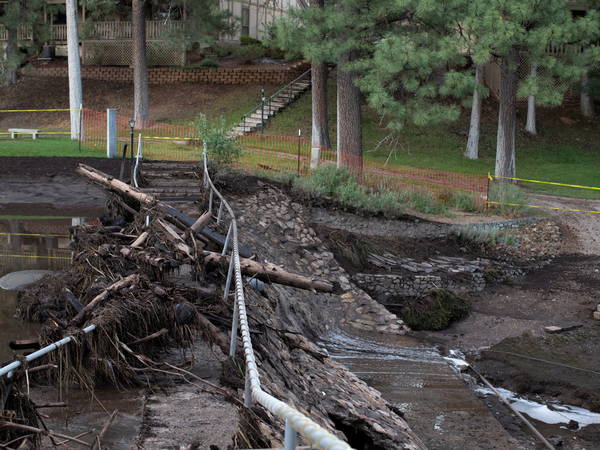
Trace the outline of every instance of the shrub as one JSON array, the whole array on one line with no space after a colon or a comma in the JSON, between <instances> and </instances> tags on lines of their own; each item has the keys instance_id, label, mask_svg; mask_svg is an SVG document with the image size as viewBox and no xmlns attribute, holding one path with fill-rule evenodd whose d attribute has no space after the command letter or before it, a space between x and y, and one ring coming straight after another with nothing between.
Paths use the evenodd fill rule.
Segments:
<instances>
[{"instance_id":1,"label":"shrub","mask_svg":"<svg viewBox=\"0 0 600 450\"><path fill-rule=\"evenodd\" d=\"M253 45L257 45L262 46L262 42L260 40L247 36L241 36L240 39L240 45L244 46Z\"/></svg>"},{"instance_id":2,"label":"shrub","mask_svg":"<svg viewBox=\"0 0 600 450\"><path fill-rule=\"evenodd\" d=\"M236 161L241 156L241 147L237 140L229 135L230 129L227 125L225 119L221 117L221 119L215 123L210 123L205 115L201 114L196 120L195 125L204 144L206 145L210 160L219 164L230 164Z\"/></svg>"},{"instance_id":3,"label":"shrub","mask_svg":"<svg viewBox=\"0 0 600 450\"><path fill-rule=\"evenodd\" d=\"M199 66L201 68L218 68L219 66L218 62L213 59L209 58L204 58L201 62Z\"/></svg>"},{"instance_id":4,"label":"shrub","mask_svg":"<svg viewBox=\"0 0 600 450\"><path fill-rule=\"evenodd\" d=\"M442 289L432 291L418 298L406 301L400 312L401 318L414 330L442 330L448 327L454 321L459 320L467 316L469 312L469 304L466 300L452 292Z\"/></svg>"},{"instance_id":5,"label":"shrub","mask_svg":"<svg viewBox=\"0 0 600 450\"><path fill-rule=\"evenodd\" d=\"M471 226L453 226L450 232L455 235L461 240L482 245L488 245L492 246L500 244L511 246L517 245L517 239L515 235L508 231L502 231L496 226L485 227Z\"/></svg>"},{"instance_id":6,"label":"shrub","mask_svg":"<svg viewBox=\"0 0 600 450\"><path fill-rule=\"evenodd\" d=\"M448 205L459 210L469 212L475 212L479 209L476 204L473 194L468 193L464 191L453 191L450 192L446 201Z\"/></svg>"},{"instance_id":7,"label":"shrub","mask_svg":"<svg viewBox=\"0 0 600 450\"><path fill-rule=\"evenodd\" d=\"M307 181L308 186L313 188L318 194L333 196L336 192L339 186L346 184L352 181L352 178L348 170L344 168L337 168L336 166L329 164L323 164L313 170Z\"/></svg>"},{"instance_id":8,"label":"shrub","mask_svg":"<svg viewBox=\"0 0 600 450\"><path fill-rule=\"evenodd\" d=\"M501 204L492 203L491 206L498 210L501 214L516 215L527 215L531 210L525 206L518 206L521 205L525 205L527 200L522 190L514 184L501 182L496 182L490 187L488 200L491 202L497 202Z\"/></svg>"},{"instance_id":9,"label":"shrub","mask_svg":"<svg viewBox=\"0 0 600 450\"><path fill-rule=\"evenodd\" d=\"M228 56L232 54L232 49L230 46L220 45L215 45L211 47L212 53L218 57L218 58L222 58Z\"/></svg>"},{"instance_id":10,"label":"shrub","mask_svg":"<svg viewBox=\"0 0 600 450\"><path fill-rule=\"evenodd\" d=\"M260 45L245 45L237 47L233 51L233 56L237 58L244 64L248 64L255 60L265 56L265 48Z\"/></svg>"}]
</instances>

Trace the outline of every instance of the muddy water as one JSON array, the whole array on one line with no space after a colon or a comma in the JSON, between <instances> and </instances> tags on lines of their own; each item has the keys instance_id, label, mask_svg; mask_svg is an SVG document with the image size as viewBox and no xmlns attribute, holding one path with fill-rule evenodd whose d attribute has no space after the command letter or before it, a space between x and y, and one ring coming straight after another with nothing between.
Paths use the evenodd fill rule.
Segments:
<instances>
[{"instance_id":1,"label":"muddy water","mask_svg":"<svg viewBox=\"0 0 600 450\"><path fill-rule=\"evenodd\" d=\"M434 348L428 347L411 338L397 337L387 342L383 342L341 334L327 336L323 343L332 357L345 366L370 385L380 391L384 398L401 410L410 426L423 440L430 449L494 449L517 448L516 444L487 408Z\"/></svg>"},{"instance_id":2,"label":"muddy water","mask_svg":"<svg viewBox=\"0 0 600 450\"><path fill-rule=\"evenodd\" d=\"M81 223L84 219L80 217L56 216L38 216L34 215L36 211L35 205L31 205L31 214L27 215L20 211L16 214L10 214L11 211L3 210L0 216L0 277L9 273L28 270L59 270L68 266L70 260L69 237L69 228L72 224ZM14 315L17 295L16 291L0 289L0 361L12 359L13 353L7 346L9 340L32 338L36 336L38 328L36 324L24 323L15 319Z\"/></svg>"}]
</instances>

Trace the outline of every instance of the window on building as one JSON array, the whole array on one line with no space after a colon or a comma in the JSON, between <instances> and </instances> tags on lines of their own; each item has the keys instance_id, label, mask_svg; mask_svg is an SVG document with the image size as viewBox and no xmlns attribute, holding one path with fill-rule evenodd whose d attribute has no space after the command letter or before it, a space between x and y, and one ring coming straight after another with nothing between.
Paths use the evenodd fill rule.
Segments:
<instances>
[{"instance_id":1,"label":"window on building","mask_svg":"<svg viewBox=\"0 0 600 450\"><path fill-rule=\"evenodd\" d=\"M244 36L249 36L250 26L250 11L249 7L242 7L241 22L241 35Z\"/></svg>"}]
</instances>

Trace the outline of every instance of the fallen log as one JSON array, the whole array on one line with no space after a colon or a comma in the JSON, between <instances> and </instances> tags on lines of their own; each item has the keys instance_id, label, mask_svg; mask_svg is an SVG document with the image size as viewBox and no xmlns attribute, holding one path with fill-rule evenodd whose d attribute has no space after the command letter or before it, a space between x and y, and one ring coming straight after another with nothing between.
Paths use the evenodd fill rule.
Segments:
<instances>
[{"instance_id":1,"label":"fallen log","mask_svg":"<svg viewBox=\"0 0 600 450\"><path fill-rule=\"evenodd\" d=\"M87 304L71 321L71 325L79 326L84 322L93 309L106 299L111 293L135 284L139 282L139 275L135 274L132 274L112 284L105 289Z\"/></svg>"},{"instance_id":2,"label":"fallen log","mask_svg":"<svg viewBox=\"0 0 600 450\"><path fill-rule=\"evenodd\" d=\"M154 223L157 223L166 233L167 238L176 245L177 249L181 251L187 255L191 260L195 260L192 248L186 244L173 228L168 225L158 218Z\"/></svg>"},{"instance_id":3,"label":"fallen log","mask_svg":"<svg viewBox=\"0 0 600 450\"><path fill-rule=\"evenodd\" d=\"M130 247L135 248L141 247L147 238L148 238L149 234L146 230L145 232L141 233L130 246Z\"/></svg>"},{"instance_id":4,"label":"fallen log","mask_svg":"<svg viewBox=\"0 0 600 450\"><path fill-rule=\"evenodd\" d=\"M271 263L260 263L256 261L244 258L240 258L240 269L244 275L251 276L266 282L286 285L302 289L319 292L333 292L334 288L333 284L324 280L311 278L301 275L288 272L282 268ZM216 264L226 268L229 263L229 256L225 256L218 253L207 251L203 251L205 264Z\"/></svg>"},{"instance_id":5,"label":"fallen log","mask_svg":"<svg viewBox=\"0 0 600 450\"><path fill-rule=\"evenodd\" d=\"M173 259L169 259L161 256L153 256L143 251L138 250L127 247L123 247L118 251L121 255L130 260L139 263L144 263L162 270L168 269L175 268L182 264L178 261Z\"/></svg>"},{"instance_id":6,"label":"fallen log","mask_svg":"<svg viewBox=\"0 0 600 450\"><path fill-rule=\"evenodd\" d=\"M197 232L203 229L209 222L212 217L212 213L207 211L208 212L205 212L189 227L192 231Z\"/></svg>"},{"instance_id":7,"label":"fallen log","mask_svg":"<svg viewBox=\"0 0 600 450\"><path fill-rule=\"evenodd\" d=\"M80 175L88 178L92 181L122 196L131 198L146 206L155 206L162 212L173 217L182 229L187 229L192 227L198 220L191 217L165 203L160 201L153 196L145 193L125 183L91 167L80 163L76 171ZM193 232L202 239L206 238L223 247L226 237L206 227L198 231ZM251 257L254 252L244 247L239 247L239 254L244 257Z\"/></svg>"}]
</instances>

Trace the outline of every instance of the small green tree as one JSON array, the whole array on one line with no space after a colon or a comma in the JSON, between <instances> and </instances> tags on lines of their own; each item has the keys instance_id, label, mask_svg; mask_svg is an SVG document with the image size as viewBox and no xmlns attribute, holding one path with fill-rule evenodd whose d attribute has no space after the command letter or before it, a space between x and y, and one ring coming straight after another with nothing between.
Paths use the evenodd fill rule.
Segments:
<instances>
[{"instance_id":1,"label":"small green tree","mask_svg":"<svg viewBox=\"0 0 600 450\"><path fill-rule=\"evenodd\" d=\"M230 128L223 117L216 122L212 124L204 114L200 114L196 120L195 125L198 131L200 138L207 149L210 161L220 164L231 164L238 160L241 155L241 147L237 139L230 134Z\"/></svg>"}]
</instances>

